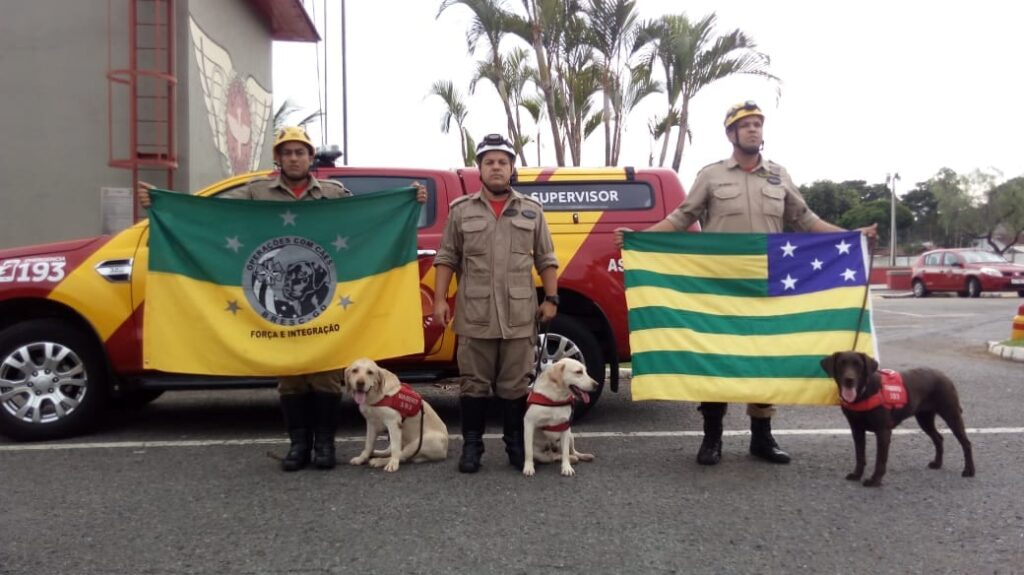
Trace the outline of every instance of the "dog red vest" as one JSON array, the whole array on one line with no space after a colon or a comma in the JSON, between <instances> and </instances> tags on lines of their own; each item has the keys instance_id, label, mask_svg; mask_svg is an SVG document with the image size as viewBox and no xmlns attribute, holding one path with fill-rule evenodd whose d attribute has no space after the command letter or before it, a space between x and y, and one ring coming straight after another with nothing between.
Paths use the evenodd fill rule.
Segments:
<instances>
[{"instance_id":1,"label":"dog red vest","mask_svg":"<svg viewBox=\"0 0 1024 575\"><path fill-rule=\"evenodd\" d=\"M532 392L527 396L527 404L556 407L567 406L574 406L575 397L571 395L567 400L561 401L556 401L540 393ZM563 432L570 428L570 421L568 420L560 424L546 426L541 429L552 432Z\"/></svg>"},{"instance_id":2,"label":"dog red vest","mask_svg":"<svg viewBox=\"0 0 1024 575\"><path fill-rule=\"evenodd\" d=\"M399 392L394 395L385 397L373 405L379 407L391 407L400 413L404 419L416 416L420 412L422 405L422 399L420 395L411 388L408 384L402 383L400 386Z\"/></svg>"},{"instance_id":3,"label":"dog red vest","mask_svg":"<svg viewBox=\"0 0 1024 575\"><path fill-rule=\"evenodd\" d=\"M890 410L904 407L908 401L907 394L902 377L898 372L887 369L879 369L881 380L880 390L871 396L860 401L850 403L841 399L841 404L844 409L861 412L868 411L880 406Z\"/></svg>"}]
</instances>

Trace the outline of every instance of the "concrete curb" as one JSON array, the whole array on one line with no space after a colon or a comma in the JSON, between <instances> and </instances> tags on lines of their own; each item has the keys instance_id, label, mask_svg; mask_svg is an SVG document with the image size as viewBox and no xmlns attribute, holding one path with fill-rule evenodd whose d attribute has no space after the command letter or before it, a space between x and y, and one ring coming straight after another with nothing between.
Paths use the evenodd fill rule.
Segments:
<instances>
[{"instance_id":1,"label":"concrete curb","mask_svg":"<svg viewBox=\"0 0 1024 575\"><path fill-rule=\"evenodd\" d=\"M999 342L991 341L988 344L989 353L996 355L1004 359L1024 363L1024 347L1003 345Z\"/></svg>"}]
</instances>

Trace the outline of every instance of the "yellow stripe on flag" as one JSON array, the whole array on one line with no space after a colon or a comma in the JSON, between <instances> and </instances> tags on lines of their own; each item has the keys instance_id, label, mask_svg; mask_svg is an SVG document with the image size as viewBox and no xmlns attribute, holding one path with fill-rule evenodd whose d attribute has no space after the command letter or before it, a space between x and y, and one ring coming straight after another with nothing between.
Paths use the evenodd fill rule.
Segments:
<instances>
[{"instance_id":1,"label":"yellow stripe on flag","mask_svg":"<svg viewBox=\"0 0 1024 575\"><path fill-rule=\"evenodd\" d=\"M830 354L836 351L848 350L853 346L854 333L849 331L810 332L770 335L740 335L701 333L685 328L665 328L635 331L630 334L630 346L632 353L655 351L689 351L699 353L720 354L726 349L730 355L758 357L770 352L771 356ZM872 335L862 332L858 339L857 350L867 354L873 353L874 345Z\"/></svg>"},{"instance_id":2,"label":"yellow stripe on flag","mask_svg":"<svg viewBox=\"0 0 1024 575\"><path fill-rule=\"evenodd\" d=\"M685 293L666 288L646 286L628 288L627 297L629 309L654 306L659 306L719 315L768 317L789 314L855 307L859 307L865 290L863 286L839 288L791 297L739 297L713 294Z\"/></svg>"},{"instance_id":3,"label":"yellow stripe on flag","mask_svg":"<svg viewBox=\"0 0 1024 575\"><path fill-rule=\"evenodd\" d=\"M641 252L622 250L623 258L629 270L641 270L703 278L736 279L762 279L767 277L767 256L763 254L738 256L680 254L657 252Z\"/></svg>"},{"instance_id":4,"label":"yellow stripe on flag","mask_svg":"<svg viewBox=\"0 0 1024 575\"><path fill-rule=\"evenodd\" d=\"M833 380L825 378L791 378L776 380L764 378L720 378L705 376L673 375L645 375L634 377L631 382L632 399L637 400L669 400L688 401L747 402L751 396L751 390L756 390L760 402L776 404L780 403L814 405L831 405L838 404L837 386Z\"/></svg>"},{"instance_id":5,"label":"yellow stripe on flag","mask_svg":"<svg viewBox=\"0 0 1024 575\"><path fill-rule=\"evenodd\" d=\"M194 280L181 275L151 272L148 279L147 298L160 297L169 313L160 317L147 312L144 348L144 367L169 372L229 375L283 376L340 369L360 357L384 359L408 354L410 349L423 350L422 307L416 290L410 293L408 287L419 283L418 264L415 260L388 272L338 284L330 307L312 321L298 326L282 326L263 319L253 310L241 288ZM215 307L201 307L195 304L202 301L221 302ZM231 301L237 305L239 311L232 313ZM195 346L196 339L211 345ZM217 345L218 341L231 342L236 345ZM347 307L339 305L343 297L348 303ZM158 355L151 353L155 349L161 350Z\"/></svg>"}]
</instances>

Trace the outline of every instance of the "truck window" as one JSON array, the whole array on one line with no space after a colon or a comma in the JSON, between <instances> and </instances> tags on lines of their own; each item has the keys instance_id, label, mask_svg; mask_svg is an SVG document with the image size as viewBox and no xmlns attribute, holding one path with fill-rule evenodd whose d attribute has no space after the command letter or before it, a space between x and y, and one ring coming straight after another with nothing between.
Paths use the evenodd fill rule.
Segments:
<instances>
[{"instance_id":1,"label":"truck window","mask_svg":"<svg viewBox=\"0 0 1024 575\"><path fill-rule=\"evenodd\" d=\"M359 195L409 186L413 180L423 183L427 187L428 193L428 200L421 210L417 228L424 228L432 225L436 216L436 183L430 178L410 178L406 176L377 176L345 175L347 176L331 178L340 182L355 195Z\"/></svg>"},{"instance_id":2,"label":"truck window","mask_svg":"<svg viewBox=\"0 0 1024 575\"><path fill-rule=\"evenodd\" d=\"M649 184L642 182L630 182L617 181L611 182L552 183L548 182L538 183L516 183L514 186L517 191L533 197L542 203L546 212L573 211L631 211L650 210L654 205L654 192Z\"/></svg>"}]
</instances>

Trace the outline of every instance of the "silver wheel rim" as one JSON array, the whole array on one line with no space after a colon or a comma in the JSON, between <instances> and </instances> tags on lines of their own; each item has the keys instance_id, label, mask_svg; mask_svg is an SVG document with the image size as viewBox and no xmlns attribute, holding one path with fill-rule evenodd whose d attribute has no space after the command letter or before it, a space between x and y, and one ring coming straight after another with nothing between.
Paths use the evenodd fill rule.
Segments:
<instances>
[{"instance_id":1,"label":"silver wheel rim","mask_svg":"<svg viewBox=\"0 0 1024 575\"><path fill-rule=\"evenodd\" d=\"M559 360L567 357L581 362L586 365L585 359L580 348L570 339L558 333L548 333L539 335L537 353L541 353L540 366L540 372Z\"/></svg>"},{"instance_id":2,"label":"silver wheel rim","mask_svg":"<svg viewBox=\"0 0 1024 575\"><path fill-rule=\"evenodd\" d=\"M913 290L914 294L918 297L922 296L924 292L924 287L922 283L918 282L913 285Z\"/></svg>"},{"instance_id":3,"label":"silver wheel rim","mask_svg":"<svg viewBox=\"0 0 1024 575\"><path fill-rule=\"evenodd\" d=\"M45 341L25 344L15 349L5 356L0 364L0 404L9 415L22 422L37 424L52 423L68 417L78 408L87 393L88 387L87 374L83 360L68 347L58 343Z\"/></svg>"}]
</instances>

